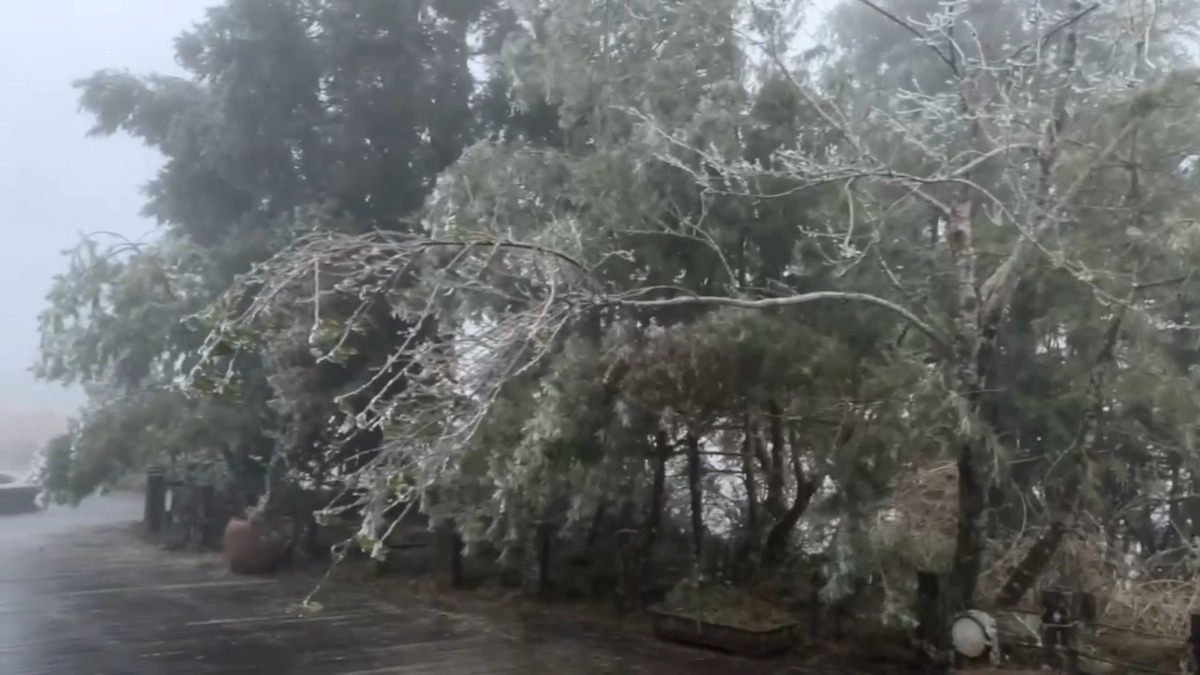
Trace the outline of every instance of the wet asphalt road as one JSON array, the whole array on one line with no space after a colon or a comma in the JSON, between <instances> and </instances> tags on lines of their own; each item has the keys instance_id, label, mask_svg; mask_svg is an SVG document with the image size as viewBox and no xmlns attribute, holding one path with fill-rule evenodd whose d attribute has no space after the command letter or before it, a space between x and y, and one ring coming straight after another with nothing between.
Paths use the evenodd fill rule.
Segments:
<instances>
[{"instance_id":1,"label":"wet asphalt road","mask_svg":"<svg viewBox=\"0 0 1200 675\"><path fill-rule=\"evenodd\" d=\"M51 558L61 553L57 549L69 533L134 520L139 514L140 502L137 497L123 496L96 500L83 509L56 508L27 514L0 516L0 673L7 675L29 675L47 673L98 673L99 664L89 658L91 649L76 650L79 635L71 636L74 619L68 598L62 594L63 571ZM67 558L73 557L67 544Z\"/></svg>"},{"instance_id":2,"label":"wet asphalt road","mask_svg":"<svg viewBox=\"0 0 1200 675\"><path fill-rule=\"evenodd\" d=\"M130 524L140 518L141 498L128 495L92 500L79 509L56 508L23 516L0 516L0 675L206 675L243 673L318 675L418 674L443 675L526 674L530 675L619 673L719 675L798 672L787 665L739 662L688 649L624 643L551 626L549 630L511 612L487 615L431 606L400 590L354 585L323 598L324 610L311 616L297 616L293 603L313 587L311 575L250 578L231 576L216 556L164 552L138 540Z\"/></svg>"},{"instance_id":3,"label":"wet asphalt road","mask_svg":"<svg viewBox=\"0 0 1200 675\"><path fill-rule=\"evenodd\" d=\"M136 498L124 497L90 504L91 508L75 510L58 508L23 515L0 515L0 673L16 675L50 673L60 664L64 645L60 639L70 623L70 610L58 595L58 578L46 566L49 545L65 533L82 528L136 518L138 503Z\"/></svg>"}]
</instances>

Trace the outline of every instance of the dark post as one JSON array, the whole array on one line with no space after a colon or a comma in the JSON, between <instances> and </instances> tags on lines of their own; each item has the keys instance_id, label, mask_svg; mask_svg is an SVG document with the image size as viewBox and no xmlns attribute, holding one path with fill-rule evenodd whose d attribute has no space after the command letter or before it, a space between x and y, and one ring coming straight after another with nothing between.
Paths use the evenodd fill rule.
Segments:
<instances>
[{"instance_id":1,"label":"dark post","mask_svg":"<svg viewBox=\"0 0 1200 675\"><path fill-rule=\"evenodd\" d=\"M1073 593L1055 590L1043 590L1041 594L1042 616L1041 615L1043 649L1046 664L1052 666L1060 662L1057 653L1061 650L1061 670L1067 675L1078 675L1079 671L1075 619L1073 612L1077 603Z\"/></svg>"},{"instance_id":2,"label":"dark post","mask_svg":"<svg viewBox=\"0 0 1200 675\"><path fill-rule=\"evenodd\" d=\"M536 538L538 565L537 592L539 598L544 600L549 598L550 592L550 572L552 528L549 522L542 521L537 524L536 533Z\"/></svg>"},{"instance_id":3,"label":"dark post","mask_svg":"<svg viewBox=\"0 0 1200 675\"><path fill-rule=\"evenodd\" d=\"M1094 594L1089 592L1076 592L1077 601L1076 614L1078 621L1084 624L1090 624L1096 622L1098 618L1098 610L1096 598Z\"/></svg>"},{"instance_id":4,"label":"dark post","mask_svg":"<svg viewBox=\"0 0 1200 675\"><path fill-rule=\"evenodd\" d=\"M1189 637L1187 645L1188 649L1188 654L1191 668L1188 672L1195 673L1200 673L1200 610L1193 610L1190 615Z\"/></svg>"},{"instance_id":5,"label":"dark post","mask_svg":"<svg viewBox=\"0 0 1200 675\"><path fill-rule=\"evenodd\" d=\"M438 585L443 588L458 589L464 587L463 542L455 524L451 522L447 522L438 525L434 536L435 574Z\"/></svg>"},{"instance_id":6,"label":"dark post","mask_svg":"<svg viewBox=\"0 0 1200 675\"><path fill-rule=\"evenodd\" d=\"M814 644L820 639L820 630L822 606L820 598L820 592L824 584L822 572L819 566L815 566L810 574L810 590L808 599L810 619L810 637Z\"/></svg>"},{"instance_id":7,"label":"dark post","mask_svg":"<svg viewBox=\"0 0 1200 675\"><path fill-rule=\"evenodd\" d=\"M465 584L463 558L463 541L457 529L453 529L450 533L449 551L450 559L450 579L451 587L455 589L459 589L463 588Z\"/></svg>"},{"instance_id":8,"label":"dark post","mask_svg":"<svg viewBox=\"0 0 1200 675\"><path fill-rule=\"evenodd\" d=\"M619 614L637 608L641 603L641 585L638 572L637 547L637 530L632 528L622 528L616 532L618 553L618 566L619 572L618 589L615 600L616 609Z\"/></svg>"},{"instance_id":9,"label":"dark post","mask_svg":"<svg viewBox=\"0 0 1200 675\"><path fill-rule=\"evenodd\" d=\"M844 630L844 617L846 610L847 599L840 599L831 604L827 613L827 621L829 629L829 639L835 643L839 643L843 641L845 637Z\"/></svg>"},{"instance_id":10,"label":"dark post","mask_svg":"<svg viewBox=\"0 0 1200 675\"><path fill-rule=\"evenodd\" d=\"M201 540L198 545L206 547L214 546L218 537L215 523L216 495L216 489L214 485L204 485L199 488L199 496L198 513L201 520L200 525Z\"/></svg>"},{"instance_id":11,"label":"dark post","mask_svg":"<svg viewBox=\"0 0 1200 675\"><path fill-rule=\"evenodd\" d=\"M942 675L949 672L952 661L950 638L950 620L948 614L948 577L929 571L918 571L917 603L918 633L923 651L922 656L927 665L928 673Z\"/></svg>"},{"instance_id":12,"label":"dark post","mask_svg":"<svg viewBox=\"0 0 1200 675\"><path fill-rule=\"evenodd\" d=\"M165 471L161 468L155 467L148 470L146 476L146 484L144 522L148 534L158 534L162 531L165 517L166 505L166 480Z\"/></svg>"}]
</instances>

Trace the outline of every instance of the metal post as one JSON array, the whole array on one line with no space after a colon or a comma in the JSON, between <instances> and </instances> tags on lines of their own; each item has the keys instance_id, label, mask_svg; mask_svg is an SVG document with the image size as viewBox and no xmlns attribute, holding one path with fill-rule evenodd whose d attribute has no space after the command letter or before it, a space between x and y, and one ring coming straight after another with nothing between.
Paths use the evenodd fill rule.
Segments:
<instances>
[{"instance_id":1,"label":"metal post","mask_svg":"<svg viewBox=\"0 0 1200 675\"><path fill-rule=\"evenodd\" d=\"M201 541L197 543L203 547L215 546L218 536L216 517L216 487L212 485L202 485L199 489L199 496L198 513L200 520Z\"/></svg>"},{"instance_id":2,"label":"metal post","mask_svg":"<svg viewBox=\"0 0 1200 675\"><path fill-rule=\"evenodd\" d=\"M164 469L160 467L153 467L148 470L146 476L146 484L144 522L148 534L158 534L162 532L165 518L166 506L166 478Z\"/></svg>"}]
</instances>

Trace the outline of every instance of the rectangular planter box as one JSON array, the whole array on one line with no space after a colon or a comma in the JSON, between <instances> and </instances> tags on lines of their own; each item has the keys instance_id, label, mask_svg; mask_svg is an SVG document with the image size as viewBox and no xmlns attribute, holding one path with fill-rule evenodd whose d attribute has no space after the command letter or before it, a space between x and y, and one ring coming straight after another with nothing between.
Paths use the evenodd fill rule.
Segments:
<instances>
[{"instance_id":1,"label":"rectangular planter box","mask_svg":"<svg viewBox=\"0 0 1200 675\"><path fill-rule=\"evenodd\" d=\"M651 608L649 612L654 633L659 639L712 649L734 654L749 656L769 656L786 652L797 643L799 632L798 622L771 629L758 631L705 622L674 614L661 608Z\"/></svg>"}]
</instances>

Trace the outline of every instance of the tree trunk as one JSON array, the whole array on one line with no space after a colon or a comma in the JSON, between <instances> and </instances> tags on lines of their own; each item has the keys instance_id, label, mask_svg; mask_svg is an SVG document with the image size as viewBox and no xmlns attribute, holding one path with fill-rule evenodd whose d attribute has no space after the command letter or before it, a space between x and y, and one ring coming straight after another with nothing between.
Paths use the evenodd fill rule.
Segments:
<instances>
[{"instance_id":1,"label":"tree trunk","mask_svg":"<svg viewBox=\"0 0 1200 675\"><path fill-rule=\"evenodd\" d=\"M955 339L951 375L961 418L974 422L977 397L982 387L979 369L980 337L980 298L976 283L975 257L972 226L973 204L968 197L951 208L947 225L947 238L954 261L956 285ZM987 439L981 431L971 428L968 437L960 440L957 456L958 482L958 513L953 570L953 583L959 609L973 606L976 587L982 568L987 522L988 479L983 472L987 465Z\"/></svg>"},{"instance_id":2,"label":"tree trunk","mask_svg":"<svg viewBox=\"0 0 1200 675\"><path fill-rule=\"evenodd\" d=\"M957 463L958 471L959 509L953 572L953 581L959 609L973 606L978 580L982 572L983 560L986 545L987 513L987 478L980 469L985 466L985 448L981 439L973 439L961 444Z\"/></svg>"},{"instance_id":3,"label":"tree trunk","mask_svg":"<svg viewBox=\"0 0 1200 675\"><path fill-rule=\"evenodd\" d=\"M820 481L806 474L801 461L796 435L793 430L790 447L791 463L796 490L792 504L779 520L773 526L767 536L763 549L763 565L770 567L779 567L787 561L789 543L793 532L816 492ZM847 425L843 425L838 434L838 447L842 446L842 441L848 440Z\"/></svg>"},{"instance_id":4,"label":"tree trunk","mask_svg":"<svg viewBox=\"0 0 1200 675\"><path fill-rule=\"evenodd\" d=\"M1050 563L1073 522L1088 461L1088 455L1099 443L1101 418L1105 408L1103 387L1105 366L1113 360L1115 348L1128 304L1117 309L1109 324L1104 341L1090 372L1084 400L1088 403L1083 419L1071 447L1066 450L1071 455L1061 497L1057 500L1050 500L1051 524L1008 577L997 596L996 603L1001 606L1016 604ZM1044 186L1040 191L1041 197L1048 206L1051 200L1049 185L1058 153L1057 148L1058 138L1066 124L1070 86L1069 77L1075 68L1078 43L1077 30L1073 27L1065 33L1060 53L1062 83L1055 97L1053 116L1040 151L1041 179ZM1136 226L1140 217L1142 197L1137 166L1138 134L1136 120L1132 120L1127 126L1130 140L1130 180L1127 201L1132 208L1134 221L1130 226ZM1122 140L1123 133L1110 143L1104 154L1113 154ZM1078 13L1083 5L1077 0L1072 0L1070 7L1071 13Z\"/></svg>"},{"instance_id":5,"label":"tree trunk","mask_svg":"<svg viewBox=\"0 0 1200 675\"><path fill-rule=\"evenodd\" d=\"M786 515L785 498L784 458L786 441L784 435L782 411L777 402L772 400L767 403L767 413L770 445L769 462L764 462L764 470L766 477L766 494L763 505L776 523ZM767 455L760 453L760 457L766 459Z\"/></svg>"},{"instance_id":6,"label":"tree trunk","mask_svg":"<svg viewBox=\"0 0 1200 675\"><path fill-rule=\"evenodd\" d=\"M1184 485L1182 474L1182 459L1178 451L1173 451L1168 454L1168 462L1171 469L1171 484L1168 491L1168 526L1163 547L1168 549L1174 546L1184 529L1182 509L1182 492Z\"/></svg>"},{"instance_id":7,"label":"tree trunk","mask_svg":"<svg viewBox=\"0 0 1200 675\"><path fill-rule=\"evenodd\" d=\"M993 354L996 331L1029 258L1034 254L1038 240L1055 226L1062 205L1068 203L1085 183L1078 176L1065 191L1055 191L1055 176L1061 135L1066 126L1078 45L1077 22L1065 30L1059 54L1059 83L1037 156L1039 170L1036 200L1040 208L1037 217L1006 257L981 286L977 284L975 252L972 241L972 196L970 188L962 187L956 201L947 210L947 238L954 265L957 300L951 366L953 384L960 416L973 426L980 424L980 392L989 379L979 354ZM972 606L986 544L988 469L991 458L990 437L986 431L973 429L958 447L959 518L953 574L959 608ZM977 99L987 74L977 73L963 82L962 111L973 119L968 143L981 153L988 142L979 122L985 117L978 108L988 104ZM1094 157L1089 167L1101 165L1115 152L1132 127L1128 126ZM1080 13L1082 3L1071 0L1071 13Z\"/></svg>"},{"instance_id":8,"label":"tree trunk","mask_svg":"<svg viewBox=\"0 0 1200 675\"><path fill-rule=\"evenodd\" d=\"M1068 530L1068 523L1063 518L1056 518L1050 525L1046 532L1037 540L1005 582L996 598L996 605L1001 608L1015 606L1033 584L1040 573L1052 560Z\"/></svg>"},{"instance_id":9,"label":"tree trunk","mask_svg":"<svg viewBox=\"0 0 1200 675\"><path fill-rule=\"evenodd\" d=\"M776 568L787 562L788 554L788 544L792 533L816 491L812 483L805 483L798 490L792 505L786 513L784 518L774 525L768 534L764 545L762 558L764 566Z\"/></svg>"},{"instance_id":10,"label":"tree trunk","mask_svg":"<svg viewBox=\"0 0 1200 675\"><path fill-rule=\"evenodd\" d=\"M744 419L745 435L743 444L742 463L747 506L746 521L747 536L744 550L739 552L738 557L739 561L744 561L753 556L758 547L761 527L760 510L757 481L754 469L754 452L755 438L752 415L747 414Z\"/></svg>"},{"instance_id":11,"label":"tree trunk","mask_svg":"<svg viewBox=\"0 0 1200 675\"><path fill-rule=\"evenodd\" d=\"M587 532L585 543L586 547L590 550L596 544L599 539L601 531L605 524L605 520L607 515L608 503L603 501L598 507L593 515L592 519Z\"/></svg>"},{"instance_id":12,"label":"tree trunk","mask_svg":"<svg viewBox=\"0 0 1200 675\"><path fill-rule=\"evenodd\" d=\"M794 501L782 519L773 526L768 534L763 549L763 564L768 567L779 567L787 561L788 553L788 544L792 533L816 492L814 481L804 481L798 485Z\"/></svg>"},{"instance_id":13,"label":"tree trunk","mask_svg":"<svg viewBox=\"0 0 1200 675\"><path fill-rule=\"evenodd\" d=\"M704 535L701 457L699 446L699 440L693 433L688 433L685 438L687 458L687 470L690 500L690 508L693 563L698 566L701 559Z\"/></svg>"},{"instance_id":14,"label":"tree trunk","mask_svg":"<svg viewBox=\"0 0 1200 675\"><path fill-rule=\"evenodd\" d=\"M287 462L284 452L277 448L269 460L264 481L264 491L257 505L264 517L274 517L279 515L285 496L285 484L287 476Z\"/></svg>"},{"instance_id":15,"label":"tree trunk","mask_svg":"<svg viewBox=\"0 0 1200 675\"><path fill-rule=\"evenodd\" d=\"M1001 607L1016 605L1050 563L1074 521L1086 459L1068 462L1068 473L1060 497L1050 507L1052 515L1049 526L1009 575L996 597L996 604ZM1088 447L1094 444L1098 411L1101 406L1098 400L1096 405L1092 406L1093 413L1085 417L1083 428L1067 452L1086 457ZM1094 371L1088 393L1093 398L1096 394L1098 375Z\"/></svg>"},{"instance_id":16,"label":"tree trunk","mask_svg":"<svg viewBox=\"0 0 1200 675\"><path fill-rule=\"evenodd\" d=\"M1200 536L1200 499L1195 495L1200 495L1200 476L1193 470L1189 470L1190 477L1191 493L1187 498L1186 503L1186 509L1189 521L1189 539L1194 539Z\"/></svg>"},{"instance_id":17,"label":"tree trunk","mask_svg":"<svg viewBox=\"0 0 1200 675\"><path fill-rule=\"evenodd\" d=\"M1154 524L1153 515L1153 506L1148 504L1140 510L1137 526L1137 534L1140 546L1140 555L1144 560L1158 552L1158 535Z\"/></svg>"},{"instance_id":18,"label":"tree trunk","mask_svg":"<svg viewBox=\"0 0 1200 675\"><path fill-rule=\"evenodd\" d=\"M666 500L665 488L666 482L666 465L670 455L670 445L665 431L658 431L655 440L655 454L653 461L651 492L646 516L642 527L637 550L637 575L644 580L650 576L653 553L662 519Z\"/></svg>"},{"instance_id":19,"label":"tree trunk","mask_svg":"<svg viewBox=\"0 0 1200 675\"><path fill-rule=\"evenodd\" d=\"M1128 304L1117 310L1111 320L1102 346L1090 373L1085 398L1090 404L1087 408L1083 420L1071 446L1067 450L1070 459L1066 464L1067 473L1060 497L1051 503L1051 524L1008 577L997 596L996 604L1002 607L1017 604L1052 559L1073 521L1088 460L1088 453L1098 445L1101 436L1100 427L1104 406L1103 390L1104 368L1113 358L1116 344Z\"/></svg>"}]
</instances>

